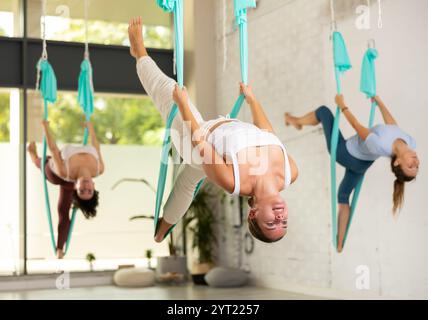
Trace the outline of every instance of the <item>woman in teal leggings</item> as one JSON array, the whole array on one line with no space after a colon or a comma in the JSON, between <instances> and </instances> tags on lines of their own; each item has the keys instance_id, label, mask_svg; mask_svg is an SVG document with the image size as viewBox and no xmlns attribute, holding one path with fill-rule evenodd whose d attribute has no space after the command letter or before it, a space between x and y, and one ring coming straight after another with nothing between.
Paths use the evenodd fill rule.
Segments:
<instances>
[{"instance_id":1,"label":"woman in teal leggings","mask_svg":"<svg viewBox=\"0 0 428 320\"><path fill-rule=\"evenodd\" d=\"M350 209L349 199L351 194L361 179L376 159L383 156L391 158L391 168L396 177L394 184L393 203L394 214L403 205L405 183L415 179L419 169L419 160L415 151L416 143L413 138L401 130L386 106L378 96L374 98L382 114L385 124L368 129L359 122L351 112L345 102L343 96L339 95L335 97L337 104L357 134L346 140L340 132L337 150L337 162L346 169L345 174L338 191L339 215L338 240L338 252L342 251L344 238L349 219ZM331 139L334 117L329 108L322 106L302 117L294 117L286 112L285 117L286 125L292 125L299 130L306 125L316 126L320 123L322 124L329 152L331 147Z\"/></svg>"}]
</instances>

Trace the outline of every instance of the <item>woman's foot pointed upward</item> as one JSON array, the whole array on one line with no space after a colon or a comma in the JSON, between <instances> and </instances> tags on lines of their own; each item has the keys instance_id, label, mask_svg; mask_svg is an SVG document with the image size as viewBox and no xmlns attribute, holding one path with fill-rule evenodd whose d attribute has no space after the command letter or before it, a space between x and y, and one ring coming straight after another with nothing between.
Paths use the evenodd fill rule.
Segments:
<instances>
[{"instance_id":1,"label":"woman's foot pointed upward","mask_svg":"<svg viewBox=\"0 0 428 320\"><path fill-rule=\"evenodd\" d=\"M292 116L287 112L286 112L284 116L285 116L285 125L287 126L291 125L295 127L297 130L301 130L302 129L302 125L298 124L297 118Z\"/></svg>"},{"instance_id":2,"label":"woman's foot pointed upward","mask_svg":"<svg viewBox=\"0 0 428 320\"><path fill-rule=\"evenodd\" d=\"M134 58L138 59L144 56L148 55L145 47L144 44L143 36L142 31L142 21L141 17L137 17L130 20L128 30L129 39L130 43L130 53Z\"/></svg>"},{"instance_id":3,"label":"woman's foot pointed upward","mask_svg":"<svg viewBox=\"0 0 428 320\"><path fill-rule=\"evenodd\" d=\"M30 156L33 163L36 163L37 158L38 160L37 148L35 142L31 142L28 144L27 151Z\"/></svg>"}]
</instances>

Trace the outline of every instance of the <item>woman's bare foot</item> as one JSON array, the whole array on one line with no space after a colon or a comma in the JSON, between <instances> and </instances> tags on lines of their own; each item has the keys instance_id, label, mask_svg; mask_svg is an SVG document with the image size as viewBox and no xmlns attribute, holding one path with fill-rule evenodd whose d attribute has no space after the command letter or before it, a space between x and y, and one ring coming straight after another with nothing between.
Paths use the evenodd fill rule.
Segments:
<instances>
[{"instance_id":1,"label":"woman's bare foot","mask_svg":"<svg viewBox=\"0 0 428 320\"><path fill-rule=\"evenodd\" d=\"M64 251L61 249L57 249L57 258L59 259L63 259L65 255Z\"/></svg>"},{"instance_id":2,"label":"woman's bare foot","mask_svg":"<svg viewBox=\"0 0 428 320\"><path fill-rule=\"evenodd\" d=\"M27 148L27 151L29 154L33 163L35 163L38 158L37 152L37 148L35 142L30 142Z\"/></svg>"},{"instance_id":3,"label":"woman's bare foot","mask_svg":"<svg viewBox=\"0 0 428 320\"><path fill-rule=\"evenodd\" d=\"M130 43L130 53L134 58L138 59L144 56L148 55L144 45L144 43L142 31L142 21L141 17L137 17L130 20L128 30L129 39Z\"/></svg>"},{"instance_id":4,"label":"woman's bare foot","mask_svg":"<svg viewBox=\"0 0 428 320\"><path fill-rule=\"evenodd\" d=\"M297 118L292 116L287 112L285 114L285 125L287 126L291 125L295 127L297 130L301 130L303 126L299 124L298 125Z\"/></svg>"},{"instance_id":5,"label":"woman's bare foot","mask_svg":"<svg viewBox=\"0 0 428 320\"><path fill-rule=\"evenodd\" d=\"M157 232L156 233L155 237L155 241L159 243L163 241L165 236L165 235L173 225L170 224L164 221L163 218L160 218L158 222Z\"/></svg>"}]
</instances>

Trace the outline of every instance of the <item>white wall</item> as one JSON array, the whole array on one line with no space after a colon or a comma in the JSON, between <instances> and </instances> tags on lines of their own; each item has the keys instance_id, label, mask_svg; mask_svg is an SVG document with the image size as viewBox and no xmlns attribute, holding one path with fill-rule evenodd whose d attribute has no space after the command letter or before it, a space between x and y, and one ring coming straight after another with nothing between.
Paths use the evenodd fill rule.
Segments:
<instances>
[{"instance_id":1,"label":"white wall","mask_svg":"<svg viewBox=\"0 0 428 320\"><path fill-rule=\"evenodd\" d=\"M339 256L331 246L329 158L322 133L311 128L298 132L283 126L283 113L287 111L300 115L324 104L332 106L335 89L329 33L329 0L270 0L260 2L258 8L249 14L250 79L255 91L279 135L298 164L300 171L299 181L283 194L290 206L289 233L284 241L271 245L257 242L255 252L244 260L251 270L255 283L267 286L335 297L375 297L428 298L428 259L425 244L428 239L428 218L422 200L428 186L427 169L423 161L428 156L424 141L427 135L425 121L427 113L428 91L424 88L428 82L428 45L425 40L428 27L428 2L424 0L385 0L383 9L384 28L370 32L357 30L354 24L356 18L355 7L365 1L336 0L340 27L346 39L354 68L346 76L343 87L347 100L359 119L368 119L369 109L367 101L359 91L359 81L361 62L368 38L375 37L380 54L378 62L378 79L379 93L388 104L402 127L416 138L422 165L417 181L407 187L405 206L398 220L392 219L391 208L393 176L386 159L379 160L370 170L367 176L345 251ZM227 1L227 69L223 70L222 20L223 14L222 2L216 1L217 57L217 113L227 113L236 99L239 67L238 33L232 26L232 1ZM233 228L226 227L222 235L220 263L234 265L236 253L229 248L235 244ZM370 290L358 291L355 285L357 276L355 268L360 265L367 265L370 271ZM341 127L346 137L354 133L344 120ZM244 107L240 118L251 121L250 112ZM372 21L377 22L377 11L375 6Z\"/></svg>"},{"instance_id":2,"label":"white wall","mask_svg":"<svg viewBox=\"0 0 428 320\"><path fill-rule=\"evenodd\" d=\"M19 170L17 158L19 153L18 144L0 143L0 230L0 274L9 274L18 268L19 250L19 183L18 179L7 179L7 177L14 176L18 176Z\"/></svg>"}]
</instances>

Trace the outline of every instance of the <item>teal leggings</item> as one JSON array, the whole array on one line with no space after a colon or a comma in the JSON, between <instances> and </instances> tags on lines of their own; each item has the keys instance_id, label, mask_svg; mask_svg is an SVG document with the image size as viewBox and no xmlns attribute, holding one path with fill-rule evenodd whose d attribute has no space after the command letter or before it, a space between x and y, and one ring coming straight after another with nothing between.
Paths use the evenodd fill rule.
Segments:
<instances>
[{"instance_id":1,"label":"teal leggings","mask_svg":"<svg viewBox=\"0 0 428 320\"><path fill-rule=\"evenodd\" d=\"M368 169L374 162L361 160L354 157L348 152L346 145L346 141L341 132L339 132L339 140L337 150L337 162L346 169L345 175L341 182L338 192L338 203L343 204L349 204L351 194ZM331 138L334 121L334 116L329 108L325 106L320 106L315 112L317 118L322 124L327 144L328 151L330 152L331 148Z\"/></svg>"}]
</instances>

